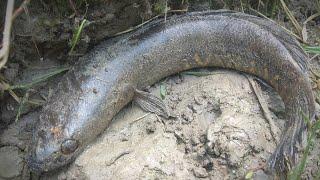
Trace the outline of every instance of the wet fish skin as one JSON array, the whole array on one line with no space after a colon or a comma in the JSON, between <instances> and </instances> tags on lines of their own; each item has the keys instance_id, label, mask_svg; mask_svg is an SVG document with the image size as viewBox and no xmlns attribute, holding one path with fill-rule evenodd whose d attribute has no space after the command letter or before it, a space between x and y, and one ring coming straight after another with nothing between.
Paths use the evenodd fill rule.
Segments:
<instances>
[{"instance_id":1,"label":"wet fish skin","mask_svg":"<svg viewBox=\"0 0 320 180\"><path fill-rule=\"evenodd\" d=\"M285 103L287 123L279 145L268 161L270 170L280 172L287 172L296 162L297 147L302 141L306 130L303 115L313 119L315 109L314 100L307 72L307 57L295 39L274 23L268 20L245 14L228 11L210 11L206 12L190 13L183 15L170 17L166 21L159 19L151 22L134 32L103 42L89 53L80 59L78 64L67 73L58 85L54 95L44 107L34 132L34 140L28 162L30 168L35 172L42 172L54 170L71 162L83 151L85 147L107 128L113 117L127 104L134 98L134 89L140 89L153 84L165 77L188 69L206 67L218 67L232 69L254 75L264 80L277 91Z\"/></svg>"}]
</instances>

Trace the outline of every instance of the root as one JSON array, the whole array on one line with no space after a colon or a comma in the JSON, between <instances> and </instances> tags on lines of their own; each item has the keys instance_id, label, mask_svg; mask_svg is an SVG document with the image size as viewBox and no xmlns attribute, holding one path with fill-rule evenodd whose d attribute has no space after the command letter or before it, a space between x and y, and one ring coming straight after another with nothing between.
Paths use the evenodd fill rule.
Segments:
<instances>
[{"instance_id":1,"label":"root","mask_svg":"<svg viewBox=\"0 0 320 180\"><path fill-rule=\"evenodd\" d=\"M17 17L23 12L27 12L27 10L26 8L30 1L31 0L24 0L20 7L13 12L14 6L14 0L8 0L7 3L6 16L5 20L5 24L3 33L3 37L2 44L0 44L0 49L1 47L0 54L0 69L5 65L8 59L10 46L10 41L11 29L13 20Z\"/></svg>"},{"instance_id":2,"label":"root","mask_svg":"<svg viewBox=\"0 0 320 180\"><path fill-rule=\"evenodd\" d=\"M3 35L3 40L2 47L0 51L0 69L5 65L8 59L9 54L10 38L12 23L13 12L14 4L14 0L8 0L7 3L6 15L5 22L4 30Z\"/></svg>"}]
</instances>

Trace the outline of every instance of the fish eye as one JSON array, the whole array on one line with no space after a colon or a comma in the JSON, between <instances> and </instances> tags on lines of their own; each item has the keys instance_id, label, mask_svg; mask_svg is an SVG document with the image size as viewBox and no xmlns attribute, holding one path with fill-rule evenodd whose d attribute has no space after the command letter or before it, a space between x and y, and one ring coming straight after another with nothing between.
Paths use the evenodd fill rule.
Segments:
<instances>
[{"instance_id":1,"label":"fish eye","mask_svg":"<svg viewBox=\"0 0 320 180\"><path fill-rule=\"evenodd\" d=\"M73 153L78 147L78 142L76 140L72 139L67 139L63 141L61 145L61 151L62 153L67 155L68 154Z\"/></svg>"}]
</instances>

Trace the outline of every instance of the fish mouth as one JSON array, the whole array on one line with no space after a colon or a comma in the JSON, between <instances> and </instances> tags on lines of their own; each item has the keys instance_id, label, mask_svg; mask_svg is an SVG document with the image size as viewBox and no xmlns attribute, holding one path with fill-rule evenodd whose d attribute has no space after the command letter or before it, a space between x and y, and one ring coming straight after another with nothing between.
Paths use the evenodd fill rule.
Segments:
<instances>
[{"instance_id":1,"label":"fish mouth","mask_svg":"<svg viewBox=\"0 0 320 180\"><path fill-rule=\"evenodd\" d=\"M34 154L29 154L26 159L28 165L31 171L37 174L39 174L47 172L56 170L63 166L67 164L66 161L65 157L61 156L58 156L59 158L46 159L45 161L41 161L36 158Z\"/></svg>"},{"instance_id":2,"label":"fish mouth","mask_svg":"<svg viewBox=\"0 0 320 180\"><path fill-rule=\"evenodd\" d=\"M34 152L28 155L26 159L27 163L28 166L31 171L37 174L45 173L51 171L55 171L61 169L61 168L66 166L72 162L74 158L72 156L70 157L64 155L59 153L55 153L51 156L43 160L39 160Z\"/></svg>"}]
</instances>

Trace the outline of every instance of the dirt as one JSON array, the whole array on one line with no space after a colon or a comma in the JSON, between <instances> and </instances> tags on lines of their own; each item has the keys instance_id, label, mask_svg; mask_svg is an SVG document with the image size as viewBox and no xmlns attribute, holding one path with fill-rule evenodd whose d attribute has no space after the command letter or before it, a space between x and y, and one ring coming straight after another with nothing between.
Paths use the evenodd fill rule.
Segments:
<instances>
[{"instance_id":1,"label":"dirt","mask_svg":"<svg viewBox=\"0 0 320 180\"><path fill-rule=\"evenodd\" d=\"M24 159L30 142L33 123L41 110L41 106L51 95L52 90L61 79L61 74L36 85L27 91L23 89L14 91L19 97L23 97L27 92L30 100L38 103L26 103L20 111L21 115L18 121L14 123L20 105L12 98L8 92L0 93L0 179L106 179L176 179L240 179L252 171L254 179L271 179L261 168L275 147L268 124L263 116L259 105L245 77L237 73L228 71L214 71L214 75L203 77L177 75L164 80L167 91L164 101L178 118L166 120L149 113L148 115L135 105L130 105L123 109L114 119L110 127L78 157L74 163L58 171L38 177L30 173ZM155 8L166 2L161 0L105 1L78 1L75 12L68 3L59 0L53 1L41 0L43 1L31 1L27 8L28 13L22 13L14 22L9 62L0 73L9 84L18 84L30 82L51 70L75 64L77 59L91 49L103 39L111 37L115 34L129 29L162 12ZM189 11L229 8L241 11L243 6L237 1L220 1L194 0L187 3L172 0L168 2L171 10L188 8ZM282 129L284 109L279 97L270 89L264 87L264 93L273 117L279 128L278 136ZM301 25L311 15L317 12L316 6L313 1L291 1L288 5ZM319 134L308 160L308 163L303 178L312 179L320 169L319 155ZM308 41L311 45L319 45L320 39L319 18L307 23ZM84 17L88 20L75 51L70 54L70 43L75 29L82 21ZM310 61L311 67L315 73L310 73L316 93L320 87L320 77L314 74L320 74L320 62L318 56ZM293 25L279 8L273 18L288 28L294 31ZM0 23L3 24L5 1L0 1ZM159 96L159 83L149 90ZM256 1L250 1L251 6L256 8ZM16 0L16 8L23 1Z\"/></svg>"}]
</instances>

